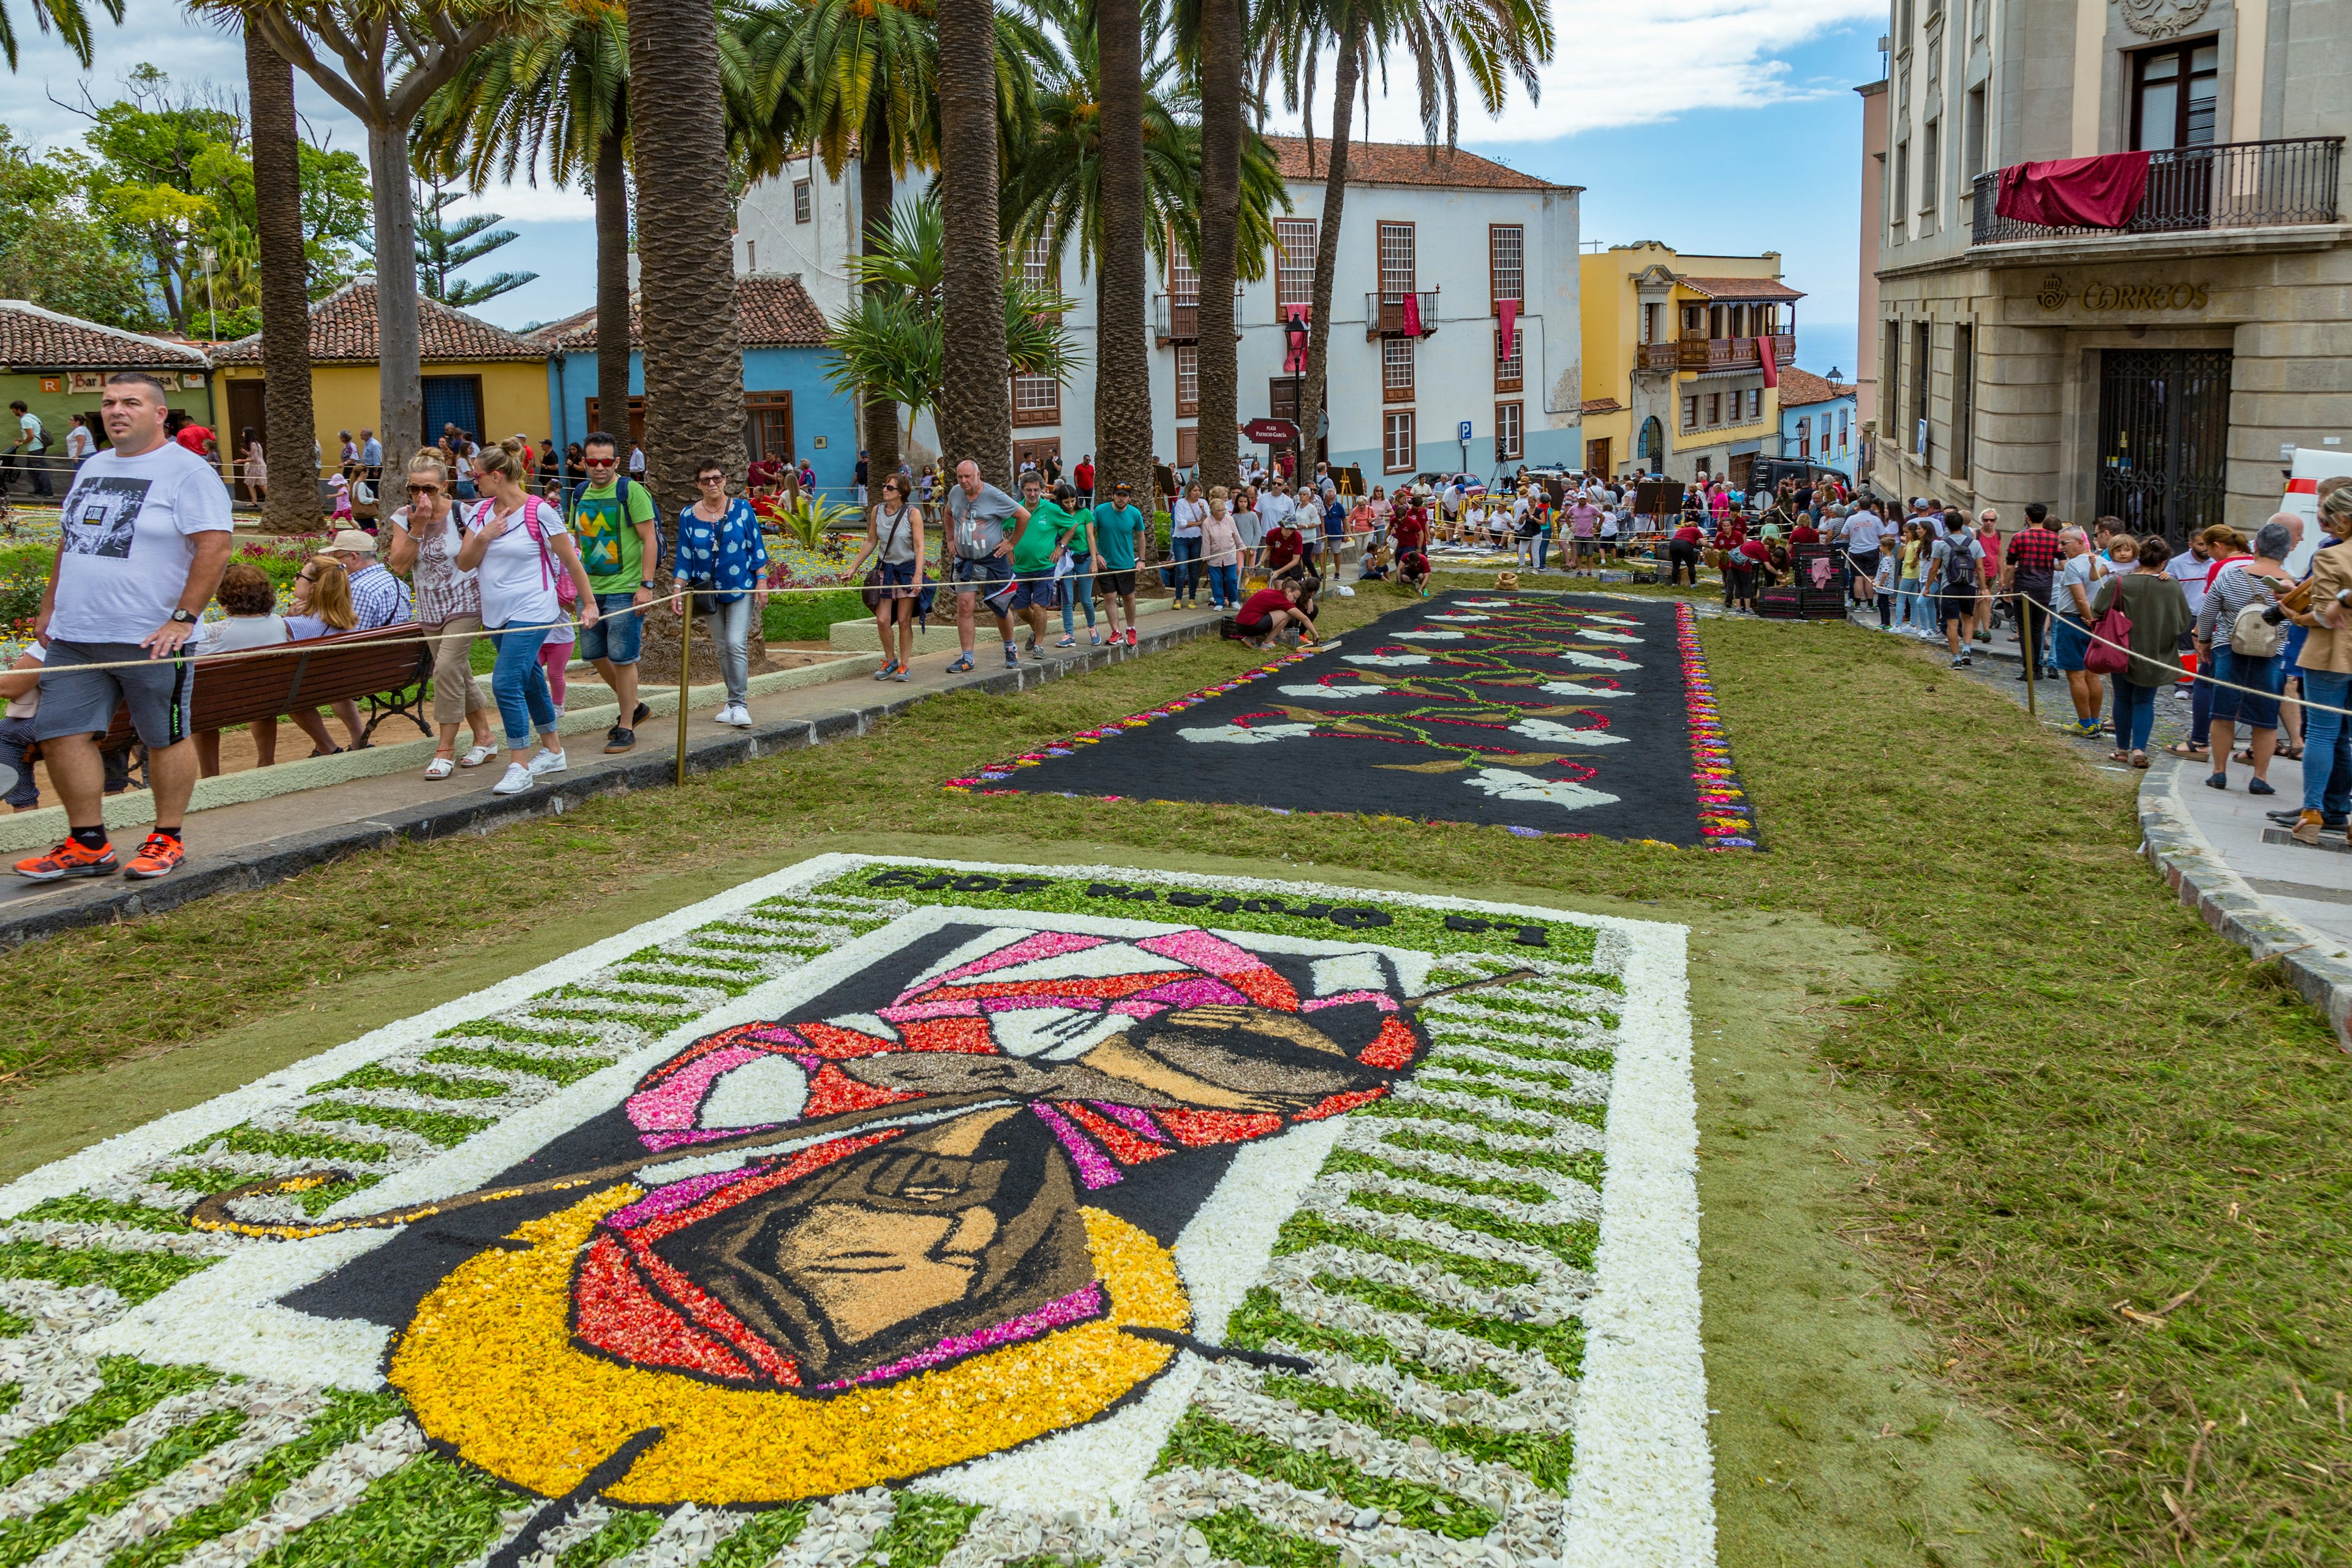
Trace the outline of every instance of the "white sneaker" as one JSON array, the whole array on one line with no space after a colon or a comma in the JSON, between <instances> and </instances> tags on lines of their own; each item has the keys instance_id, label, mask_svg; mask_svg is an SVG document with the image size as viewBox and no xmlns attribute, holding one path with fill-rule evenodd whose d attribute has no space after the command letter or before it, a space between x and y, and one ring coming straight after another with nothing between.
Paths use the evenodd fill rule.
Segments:
<instances>
[{"instance_id":1,"label":"white sneaker","mask_svg":"<svg viewBox=\"0 0 2352 1568\"><path fill-rule=\"evenodd\" d=\"M520 763L510 763L499 784L493 786L493 793L503 795L519 794L530 788L535 782L535 775L530 767Z\"/></svg>"},{"instance_id":2,"label":"white sneaker","mask_svg":"<svg viewBox=\"0 0 2352 1568\"><path fill-rule=\"evenodd\" d=\"M730 702L723 706L716 716L716 721L723 725L749 728L751 721L747 709L742 705Z\"/></svg>"},{"instance_id":3,"label":"white sneaker","mask_svg":"<svg viewBox=\"0 0 2352 1568\"><path fill-rule=\"evenodd\" d=\"M565 752L542 749L534 755L529 765L529 772L535 777L562 772L568 770L568 759Z\"/></svg>"}]
</instances>

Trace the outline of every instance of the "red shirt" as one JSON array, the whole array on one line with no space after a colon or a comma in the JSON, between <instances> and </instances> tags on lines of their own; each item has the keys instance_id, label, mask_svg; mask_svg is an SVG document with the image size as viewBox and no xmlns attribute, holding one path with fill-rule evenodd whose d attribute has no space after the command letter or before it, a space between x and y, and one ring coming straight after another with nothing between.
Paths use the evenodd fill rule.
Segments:
<instances>
[{"instance_id":1,"label":"red shirt","mask_svg":"<svg viewBox=\"0 0 2352 1568\"><path fill-rule=\"evenodd\" d=\"M1298 530L1286 524L1267 531L1264 541L1268 568L1279 568L1299 558L1303 551L1303 537Z\"/></svg>"},{"instance_id":2,"label":"red shirt","mask_svg":"<svg viewBox=\"0 0 2352 1568\"><path fill-rule=\"evenodd\" d=\"M2250 555L2239 554L2215 558L2209 566L2205 580L2206 587L2210 591L2219 574L2226 565L2252 559Z\"/></svg>"},{"instance_id":3,"label":"red shirt","mask_svg":"<svg viewBox=\"0 0 2352 1568\"><path fill-rule=\"evenodd\" d=\"M1426 545L1428 528L1424 514L1415 509L1395 514L1391 527L1391 537L1399 551L1420 551Z\"/></svg>"},{"instance_id":4,"label":"red shirt","mask_svg":"<svg viewBox=\"0 0 2352 1568\"><path fill-rule=\"evenodd\" d=\"M1820 542L1820 533L1808 523L1800 523L1790 531L1790 539L1791 543L1816 543Z\"/></svg>"},{"instance_id":5,"label":"red shirt","mask_svg":"<svg viewBox=\"0 0 2352 1568\"><path fill-rule=\"evenodd\" d=\"M1767 561L1769 557L1769 546L1760 539L1744 540L1737 548L1741 554L1752 561L1759 563Z\"/></svg>"},{"instance_id":6,"label":"red shirt","mask_svg":"<svg viewBox=\"0 0 2352 1568\"><path fill-rule=\"evenodd\" d=\"M1077 489L1083 491L1091 491L1094 487L1095 469L1092 464L1081 461L1074 471L1074 478Z\"/></svg>"},{"instance_id":7,"label":"red shirt","mask_svg":"<svg viewBox=\"0 0 2352 1568\"><path fill-rule=\"evenodd\" d=\"M1268 618L1275 610L1291 608L1291 599L1282 589L1269 587L1254 593L1244 601L1237 614L1237 619L1244 622L1258 622Z\"/></svg>"},{"instance_id":8,"label":"red shirt","mask_svg":"<svg viewBox=\"0 0 2352 1568\"><path fill-rule=\"evenodd\" d=\"M210 429L192 422L178 432L174 439L190 452L202 456L206 443L214 439L214 434Z\"/></svg>"},{"instance_id":9,"label":"red shirt","mask_svg":"<svg viewBox=\"0 0 2352 1568\"><path fill-rule=\"evenodd\" d=\"M1673 536L1674 542L1690 544L1696 544L1701 542L1702 534L1700 529L1694 524L1685 523L1675 531Z\"/></svg>"}]
</instances>

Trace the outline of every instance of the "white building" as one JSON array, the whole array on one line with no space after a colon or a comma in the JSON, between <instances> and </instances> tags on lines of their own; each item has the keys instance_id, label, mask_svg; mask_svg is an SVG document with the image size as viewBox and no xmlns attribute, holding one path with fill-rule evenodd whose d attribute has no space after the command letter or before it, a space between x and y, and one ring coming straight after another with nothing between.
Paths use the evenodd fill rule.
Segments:
<instances>
[{"instance_id":1,"label":"white building","mask_svg":"<svg viewBox=\"0 0 2352 1568\"><path fill-rule=\"evenodd\" d=\"M1552 184L1463 151L1431 153L1420 143L1356 143L1351 149L1349 186L1335 285L1326 400L1330 425L1320 451L1339 468L1355 468L1367 486L1415 472L1582 461L1578 186ZM1261 281L1244 285L1236 302L1241 421L1296 418L1299 378L1285 373L1286 320L1311 312L1313 269L1324 191L1322 142L1311 174L1303 139L1271 137L1294 209L1276 218L1280 248ZM796 272L821 310L833 316L849 301L847 267L859 223L854 165L838 183L805 164L748 190L739 207L736 269ZM1082 367L1064 384L1019 377L1013 390L1015 458L1057 453L1067 466L1093 451L1096 293L1091 268L1082 277L1076 242L1059 260L1041 254L1024 260L1036 281L1055 281L1075 304L1066 320ZM1152 280L1150 340L1156 454L1187 468L1197 454L1197 277L1181 262ZM1507 301L1514 315L1515 354L1500 353L1500 320ZM929 449L937 439L927 417L917 426L917 445Z\"/></svg>"}]
</instances>

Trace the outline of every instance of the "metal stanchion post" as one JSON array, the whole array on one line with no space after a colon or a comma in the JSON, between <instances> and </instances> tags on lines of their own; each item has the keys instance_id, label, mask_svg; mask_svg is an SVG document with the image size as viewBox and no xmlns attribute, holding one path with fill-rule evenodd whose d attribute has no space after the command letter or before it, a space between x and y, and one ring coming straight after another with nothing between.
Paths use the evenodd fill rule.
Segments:
<instances>
[{"instance_id":1,"label":"metal stanchion post","mask_svg":"<svg viewBox=\"0 0 2352 1568\"><path fill-rule=\"evenodd\" d=\"M677 692L677 766L676 782L681 787L686 784L690 663L690 642L693 621L694 594L681 584L681 655Z\"/></svg>"}]
</instances>

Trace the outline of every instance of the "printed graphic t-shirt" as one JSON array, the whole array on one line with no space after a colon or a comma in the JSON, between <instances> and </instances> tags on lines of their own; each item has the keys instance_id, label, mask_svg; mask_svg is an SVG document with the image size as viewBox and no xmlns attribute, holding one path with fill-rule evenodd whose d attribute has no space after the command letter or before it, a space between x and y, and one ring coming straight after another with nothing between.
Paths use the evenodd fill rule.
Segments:
<instances>
[{"instance_id":1,"label":"printed graphic t-shirt","mask_svg":"<svg viewBox=\"0 0 2352 1568\"><path fill-rule=\"evenodd\" d=\"M656 521L652 496L642 483L633 480L628 486L627 516L623 520L618 479L583 488L574 500L569 521L593 590L599 595L634 592L651 573L645 568L643 543L635 525Z\"/></svg>"},{"instance_id":2,"label":"printed graphic t-shirt","mask_svg":"<svg viewBox=\"0 0 2352 1568\"><path fill-rule=\"evenodd\" d=\"M146 453L128 458L110 447L92 457L79 468L62 510L63 530L51 637L61 641L135 643L165 624L185 590L198 533L232 528L227 489L204 459L170 442Z\"/></svg>"}]
</instances>

